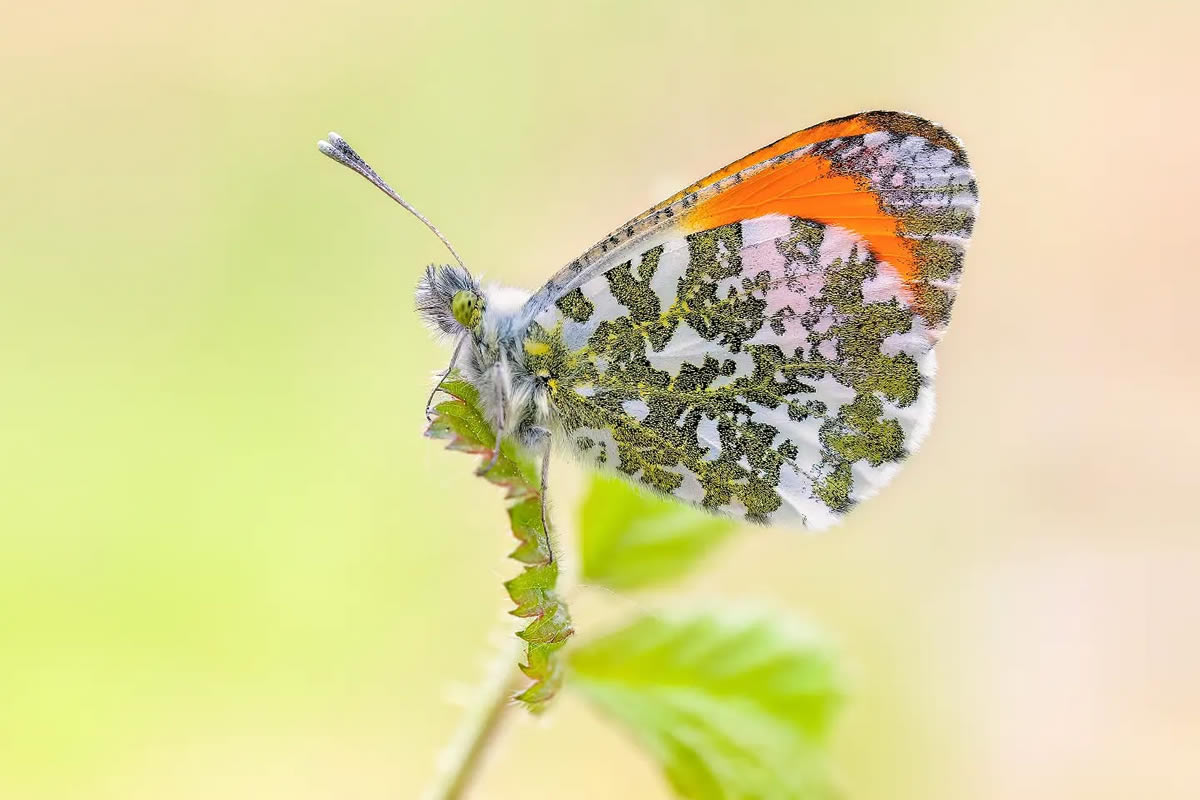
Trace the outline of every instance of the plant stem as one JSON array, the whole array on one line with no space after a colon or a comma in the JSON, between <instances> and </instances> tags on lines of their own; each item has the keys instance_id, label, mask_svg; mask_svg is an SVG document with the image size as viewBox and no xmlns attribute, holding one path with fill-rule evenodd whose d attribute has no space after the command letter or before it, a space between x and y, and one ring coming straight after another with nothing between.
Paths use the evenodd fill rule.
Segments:
<instances>
[{"instance_id":1,"label":"plant stem","mask_svg":"<svg viewBox=\"0 0 1200 800\"><path fill-rule=\"evenodd\" d=\"M515 667L522 653L519 639L509 635L510 643L498 656L487 675L444 757L434 783L425 795L425 800L460 800L481 766L490 747L495 741L506 712L515 705L512 698L520 683L521 674Z\"/></svg>"}]
</instances>

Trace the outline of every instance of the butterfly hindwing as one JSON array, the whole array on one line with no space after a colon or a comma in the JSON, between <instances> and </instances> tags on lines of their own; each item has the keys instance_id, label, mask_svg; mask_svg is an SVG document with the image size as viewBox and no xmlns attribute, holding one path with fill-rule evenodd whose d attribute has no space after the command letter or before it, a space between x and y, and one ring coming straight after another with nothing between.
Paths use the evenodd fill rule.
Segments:
<instances>
[{"instance_id":1,"label":"butterfly hindwing","mask_svg":"<svg viewBox=\"0 0 1200 800\"><path fill-rule=\"evenodd\" d=\"M558 275L529 302L528 368L547 376L551 403L569 446L582 458L654 489L717 512L763 521L801 520L809 527L824 528L887 482L927 431L933 412L934 345L947 323L976 204L973 176L955 139L917 117L876 113L829 123L795 134L712 175L638 218Z\"/></svg>"}]
</instances>

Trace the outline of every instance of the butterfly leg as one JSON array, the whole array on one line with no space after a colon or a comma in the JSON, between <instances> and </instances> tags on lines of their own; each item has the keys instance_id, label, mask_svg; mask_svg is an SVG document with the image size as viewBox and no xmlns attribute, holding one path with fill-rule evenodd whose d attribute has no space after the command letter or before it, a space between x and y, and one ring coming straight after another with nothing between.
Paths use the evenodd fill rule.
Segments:
<instances>
[{"instance_id":1,"label":"butterfly leg","mask_svg":"<svg viewBox=\"0 0 1200 800\"><path fill-rule=\"evenodd\" d=\"M451 359L447 368L441 375L438 381L431 391L426 404L426 414L427 422L431 422L433 418L433 403L435 396L451 373L466 339L465 336L461 338L453 351Z\"/></svg>"},{"instance_id":2,"label":"butterfly leg","mask_svg":"<svg viewBox=\"0 0 1200 800\"><path fill-rule=\"evenodd\" d=\"M547 503L548 472L549 468L551 447L551 435L549 429L538 427L531 431L536 440L543 448L540 481L540 511L546 549L549 557L548 563L554 563L555 558L550 537L550 528L548 520Z\"/></svg>"},{"instance_id":3,"label":"butterfly leg","mask_svg":"<svg viewBox=\"0 0 1200 800\"><path fill-rule=\"evenodd\" d=\"M507 394L501 381L496 383L500 395L499 410L500 419L495 432L495 440L492 454L487 464L477 469L477 475L486 475L496 464L500 455L503 441L508 429L507 418Z\"/></svg>"}]
</instances>

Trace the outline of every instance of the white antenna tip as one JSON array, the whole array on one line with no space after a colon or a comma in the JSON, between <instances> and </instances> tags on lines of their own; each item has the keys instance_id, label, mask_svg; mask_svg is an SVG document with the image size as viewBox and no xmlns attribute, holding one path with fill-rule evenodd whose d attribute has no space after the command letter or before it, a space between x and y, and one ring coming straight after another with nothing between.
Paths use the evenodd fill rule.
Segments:
<instances>
[{"instance_id":1,"label":"white antenna tip","mask_svg":"<svg viewBox=\"0 0 1200 800\"><path fill-rule=\"evenodd\" d=\"M330 132L326 139L318 142L318 148L323 154L344 165L361 172L367 166L343 138L335 132Z\"/></svg>"}]
</instances>

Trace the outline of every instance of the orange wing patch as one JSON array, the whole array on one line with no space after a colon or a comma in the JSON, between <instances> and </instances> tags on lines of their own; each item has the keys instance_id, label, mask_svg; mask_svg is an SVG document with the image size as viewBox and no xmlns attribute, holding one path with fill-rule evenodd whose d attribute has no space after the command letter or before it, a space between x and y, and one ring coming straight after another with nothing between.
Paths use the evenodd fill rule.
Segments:
<instances>
[{"instance_id":1,"label":"orange wing patch","mask_svg":"<svg viewBox=\"0 0 1200 800\"><path fill-rule=\"evenodd\" d=\"M820 156L808 155L781 164L777 167L760 172L701 202L684 217L683 226L692 231L700 231L747 219L772 214L803 218L848 229L860 235L880 260L887 261L911 290L918 279L912 242L901 236L901 221L882 208L879 198L862 177L834 174L830 160Z\"/></svg>"},{"instance_id":2,"label":"orange wing patch","mask_svg":"<svg viewBox=\"0 0 1200 800\"><path fill-rule=\"evenodd\" d=\"M803 219L843 228L860 236L878 260L889 263L902 282L908 299L934 329L945 328L965 245L971 234L977 203L975 181L960 143L943 129L928 121L909 114L875 111L828 122L791 135L729 165L679 194L682 226L692 233L773 214Z\"/></svg>"},{"instance_id":3,"label":"orange wing patch","mask_svg":"<svg viewBox=\"0 0 1200 800\"><path fill-rule=\"evenodd\" d=\"M757 150L701 179L650 209L643 217L671 205L687 195L694 193L747 168L804 147L837 138L856 136L879 131L888 131L901 135L917 135L960 156L964 153L956 139L938 126L920 117L902 112L884 111L870 111L827 121L793 133Z\"/></svg>"}]
</instances>

